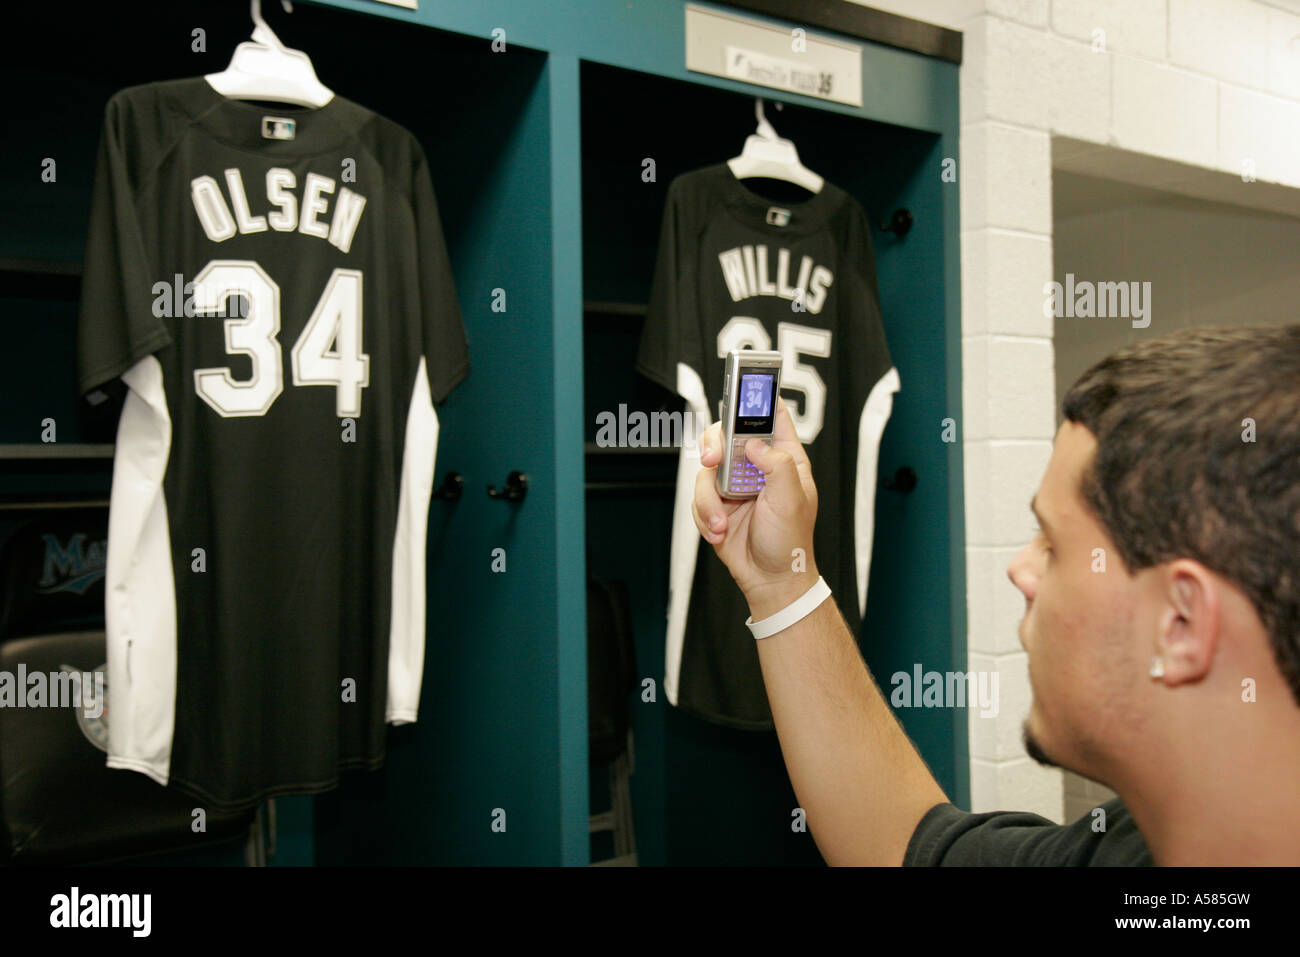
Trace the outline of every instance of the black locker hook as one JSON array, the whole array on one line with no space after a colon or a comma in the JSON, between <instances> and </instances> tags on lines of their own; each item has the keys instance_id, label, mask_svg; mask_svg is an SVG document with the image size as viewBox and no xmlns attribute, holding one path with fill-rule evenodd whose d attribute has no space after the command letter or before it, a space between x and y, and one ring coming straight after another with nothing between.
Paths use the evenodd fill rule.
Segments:
<instances>
[{"instance_id":1,"label":"black locker hook","mask_svg":"<svg viewBox=\"0 0 1300 957\"><path fill-rule=\"evenodd\" d=\"M894 211L889 221L881 224L881 230L894 233L897 238L901 239L909 232L914 222L913 212L906 208L899 208Z\"/></svg>"},{"instance_id":2,"label":"black locker hook","mask_svg":"<svg viewBox=\"0 0 1300 957\"><path fill-rule=\"evenodd\" d=\"M499 490L493 485L489 485L487 491L488 496L495 499L502 499L514 502L523 501L528 489L528 479L525 473L516 470L509 473L504 489Z\"/></svg>"},{"instance_id":3,"label":"black locker hook","mask_svg":"<svg viewBox=\"0 0 1300 957\"><path fill-rule=\"evenodd\" d=\"M458 472L452 471L447 473L441 486L432 492L432 499L455 500L461 499L464 482L463 478Z\"/></svg>"},{"instance_id":4,"label":"black locker hook","mask_svg":"<svg viewBox=\"0 0 1300 957\"><path fill-rule=\"evenodd\" d=\"M916 472L910 466L902 466L895 473L893 479L884 479L881 484L885 489L897 491L903 494L909 494L915 489L918 480Z\"/></svg>"}]
</instances>

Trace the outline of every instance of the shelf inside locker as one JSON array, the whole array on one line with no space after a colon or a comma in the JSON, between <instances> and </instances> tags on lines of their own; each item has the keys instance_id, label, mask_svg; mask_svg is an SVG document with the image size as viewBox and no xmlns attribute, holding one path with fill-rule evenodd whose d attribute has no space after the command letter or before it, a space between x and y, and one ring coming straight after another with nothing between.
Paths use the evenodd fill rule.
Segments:
<instances>
[{"instance_id":1,"label":"shelf inside locker","mask_svg":"<svg viewBox=\"0 0 1300 957\"><path fill-rule=\"evenodd\" d=\"M80 298L82 263L74 261L10 258L0 258L0 298L31 299L44 299L74 301Z\"/></svg>"}]
</instances>

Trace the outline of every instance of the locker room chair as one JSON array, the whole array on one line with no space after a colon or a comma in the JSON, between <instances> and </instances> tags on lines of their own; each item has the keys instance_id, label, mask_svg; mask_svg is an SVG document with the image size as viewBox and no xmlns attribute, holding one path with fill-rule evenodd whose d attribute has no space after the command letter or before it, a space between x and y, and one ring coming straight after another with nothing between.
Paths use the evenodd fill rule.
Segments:
<instances>
[{"instance_id":1,"label":"locker room chair","mask_svg":"<svg viewBox=\"0 0 1300 957\"><path fill-rule=\"evenodd\" d=\"M196 802L133 771L108 769L104 751L91 740L107 735L105 723L78 707L51 707L47 689L46 707L0 707L0 865L68 865L104 863L214 845L243 838L247 864L266 863L261 811L230 814L207 813L206 833L194 834L192 812ZM107 656L102 622L104 594L102 565L106 510L77 509L4 516L0 529L0 671L12 677L16 693L19 674L57 676L70 669L83 674L101 670ZM106 688L104 716L111 720L111 688ZM80 684L80 676L59 680L67 690Z\"/></svg>"},{"instance_id":2,"label":"locker room chair","mask_svg":"<svg viewBox=\"0 0 1300 957\"><path fill-rule=\"evenodd\" d=\"M637 866L637 856L631 800L630 779L634 769L634 746L628 701L637 686L635 656L628 591L625 581L603 582L589 577L587 593L589 759L592 769L607 764L611 810L590 817L590 834L613 831L614 857L592 862L593 866Z\"/></svg>"}]
</instances>

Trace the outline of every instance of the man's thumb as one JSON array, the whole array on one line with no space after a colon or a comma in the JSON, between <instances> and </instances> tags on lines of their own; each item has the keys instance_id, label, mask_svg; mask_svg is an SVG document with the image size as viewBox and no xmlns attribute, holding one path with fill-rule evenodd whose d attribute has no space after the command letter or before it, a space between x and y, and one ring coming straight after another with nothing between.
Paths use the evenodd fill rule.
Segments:
<instances>
[{"instance_id":1,"label":"man's thumb","mask_svg":"<svg viewBox=\"0 0 1300 957\"><path fill-rule=\"evenodd\" d=\"M758 439L751 439L746 443L745 452L748 459L756 466L765 473L765 485L771 492L781 496L802 492L796 465L792 456L787 452L773 447Z\"/></svg>"}]
</instances>

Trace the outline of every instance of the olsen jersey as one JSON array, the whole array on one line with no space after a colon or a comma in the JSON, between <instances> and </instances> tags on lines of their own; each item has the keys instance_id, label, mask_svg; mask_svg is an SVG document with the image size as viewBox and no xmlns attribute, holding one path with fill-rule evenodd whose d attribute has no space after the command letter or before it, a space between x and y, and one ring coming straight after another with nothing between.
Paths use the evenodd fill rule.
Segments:
<instances>
[{"instance_id":1,"label":"olsen jersey","mask_svg":"<svg viewBox=\"0 0 1300 957\"><path fill-rule=\"evenodd\" d=\"M110 767L134 769L222 809L248 807L276 794L318 792L336 785L340 768L375 768L384 760L385 724L416 720L424 660L426 531L438 429L435 407L469 372L467 345L425 156L409 131L342 97L316 109L269 107L223 98L201 77L134 87L116 93L107 106L93 192L79 327L79 384L85 392L120 376L129 386L117 433L106 568Z\"/></svg>"},{"instance_id":2,"label":"olsen jersey","mask_svg":"<svg viewBox=\"0 0 1300 957\"><path fill-rule=\"evenodd\" d=\"M726 354L736 348L782 352L781 393L808 454L819 493L819 512L813 542L815 559L855 636L864 613L871 550L877 451L900 381L890 359L882 324L869 225L860 204L830 182L802 204L767 201L738 181L724 163L679 176L669 186L648 313L636 366L640 372L683 397L698 423L719 419ZM690 513L700 455L694 442L682 443L672 532L665 685L669 701L683 710L722 725L757 730L774 728L753 637L744 623L750 612L740 591L712 547L699 536Z\"/></svg>"}]
</instances>

